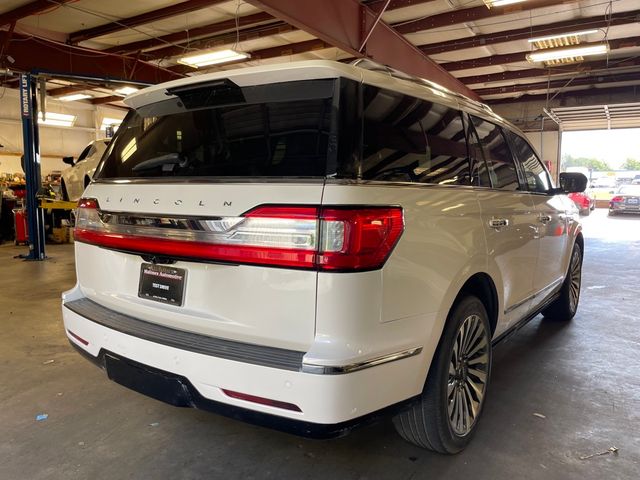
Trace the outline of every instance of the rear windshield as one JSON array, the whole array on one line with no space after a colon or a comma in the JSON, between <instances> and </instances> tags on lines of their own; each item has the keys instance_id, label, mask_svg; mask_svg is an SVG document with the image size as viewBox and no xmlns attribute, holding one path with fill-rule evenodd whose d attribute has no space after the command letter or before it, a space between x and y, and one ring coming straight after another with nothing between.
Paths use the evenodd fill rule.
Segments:
<instances>
[{"instance_id":1,"label":"rear windshield","mask_svg":"<svg viewBox=\"0 0 640 480\"><path fill-rule=\"evenodd\" d=\"M634 186L626 185L628 186L624 186L620 187L617 193L619 194L628 195L640 196L640 185L632 185Z\"/></svg>"},{"instance_id":2,"label":"rear windshield","mask_svg":"<svg viewBox=\"0 0 640 480\"><path fill-rule=\"evenodd\" d=\"M173 93L176 97L130 112L111 143L96 175L97 178L183 177L322 177L326 175L328 153L332 129L332 102L335 79L283 83L240 88L230 83L186 89Z\"/></svg>"}]
</instances>

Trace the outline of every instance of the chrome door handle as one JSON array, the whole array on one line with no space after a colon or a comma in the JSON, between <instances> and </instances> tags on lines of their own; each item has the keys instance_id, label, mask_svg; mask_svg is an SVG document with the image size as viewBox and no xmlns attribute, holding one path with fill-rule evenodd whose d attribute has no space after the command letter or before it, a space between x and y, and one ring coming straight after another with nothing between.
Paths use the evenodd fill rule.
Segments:
<instances>
[{"instance_id":1,"label":"chrome door handle","mask_svg":"<svg viewBox=\"0 0 640 480\"><path fill-rule=\"evenodd\" d=\"M539 217L539 221L544 224L545 224L549 223L552 219L551 220L551 216L547 215L540 215Z\"/></svg>"},{"instance_id":2,"label":"chrome door handle","mask_svg":"<svg viewBox=\"0 0 640 480\"><path fill-rule=\"evenodd\" d=\"M498 229L505 227L509 225L509 220L504 218L491 218L493 219L489 220L489 225L491 228Z\"/></svg>"}]
</instances>

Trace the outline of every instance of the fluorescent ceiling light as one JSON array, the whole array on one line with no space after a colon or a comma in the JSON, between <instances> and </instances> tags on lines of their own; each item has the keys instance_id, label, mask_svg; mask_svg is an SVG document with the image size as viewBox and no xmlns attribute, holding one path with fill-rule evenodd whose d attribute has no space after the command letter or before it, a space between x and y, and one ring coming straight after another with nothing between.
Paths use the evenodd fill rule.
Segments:
<instances>
[{"instance_id":1,"label":"fluorescent ceiling light","mask_svg":"<svg viewBox=\"0 0 640 480\"><path fill-rule=\"evenodd\" d=\"M600 30L594 29L590 30L586 30L566 33L546 36L528 39L528 43L533 43L546 41L576 36L581 36L596 33Z\"/></svg>"},{"instance_id":2,"label":"fluorescent ceiling light","mask_svg":"<svg viewBox=\"0 0 640 480\"><path fill-rule=\"evenodd\" d=\"M545 49L531 53L526 55L528 62L542 62L563 59L563 58L582 57L592 55L606 54L610 49L607 43L595 44L571 47L567 48L549 49Z\"/></svg>"},{"instance_id":3,"label":"fluorescent ceiling light","mask_svg":"<svg viewBox=\"0 0 640 480\"><path fill-rule=\"evenodd\" d=\"M44 121L42 112L38 112L38 123L44 125L57 126L70 127L74 124L76 117L75 115L64 114L51 112L47 112Z\"/></svg>"},{"instance_id":4,"label":"fluorescent ceiling light","mask_svg":"<svg viewBox=\"0 0 640 480\"><path fill-rule=\"evenodd\" d=\"M527 0L483 0L487 8L506 6L507 5L519 3L526 1Z\"/></svg>"},{"instance_id":5,"label":"fluorescent ceiling light","mask_svg":"<svg viewBox=\"0 0 640 480\"><path fill-rule=\"evenodd\" d=\"M197 68L198 67L223 63L245 59L250 57L249 53L239 52L230 49L226 49L202 54L185 57L178 59L178 63L179 63Z\"/></svg>"},{"instance_id":6,"label":"fluorescent ceiling light","mask_svg":"<svg viewBox=\"0 0 640 480\"><path fill-rule=\"evenodd\" d=\"M112 118L107 117L103 118L102 123L100 129L105 131L108 126L113 126L115 131L122 122L122 120L113 118Z\"/></svg>"},{"instance_id":7,"label":"fluorescent ceiling light","mask_svg":"<svg viewBox=\"0 0 640 480\"><path fill-rule=\"evenodd\" d=\"M138 91L139 89L134 87L128 86L127 86L119 88L115 90L115 92L116 93L123 95L129 95L134 93Z\"/></svg>"},{"instance_id":8,"label":"fluorescent ceiling light","mask_svg":"<svg viewBox=\"0 0 640 480\"><path fill-rule=\"evenodd\" d=\"M73 101L82 100L90 98L92 98L92 95L82 93L78 93L76 94L72 94L59 97L58 96L58 100L63 101Z\"/></svg>"}]
</instances>

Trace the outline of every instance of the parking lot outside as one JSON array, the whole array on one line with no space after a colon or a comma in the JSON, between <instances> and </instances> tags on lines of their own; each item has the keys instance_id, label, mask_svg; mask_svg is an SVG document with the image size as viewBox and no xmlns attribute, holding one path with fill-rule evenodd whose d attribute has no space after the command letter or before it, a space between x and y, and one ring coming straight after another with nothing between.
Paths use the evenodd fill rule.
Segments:
<instances>
[{"instance_id":1,"label":"parking lot outside","mask_svg":"<svg viewBox=\"0 0 640 480\"><path fill-rule=\"evenodd\" d=\"M0 255L6 266L0 279L0 292L14 304L11 310L1 312L0 351L0 400L5 407L1 410L0 479L171 478L310 478L387 479L424 478L475 479L511 478L526 479L636 479L640 468L640 379L637 374L640 368L640 316L637 306L640 253L640 216L608 217L602 208L583 219L586 241L582 300L577 316L570 324L552 323L537 318L495 351L491 396L475 439L466 451L452 458L426 452L405 442L396 435L389 420L359 430L340 440L313 441L248 425L200 411L170 407L109 382L103 372L79 357L67 343L62 327L58 295L75 282L72 245L51 246L47 262L29 263L11 258L25 247L0 246ZM618 448L618 453L584 458L611 448ZM15 278L30 279L31 284L17 283ZM47 419L36 421L38 414L48 414Z\"/></svg>"}]
</instances>

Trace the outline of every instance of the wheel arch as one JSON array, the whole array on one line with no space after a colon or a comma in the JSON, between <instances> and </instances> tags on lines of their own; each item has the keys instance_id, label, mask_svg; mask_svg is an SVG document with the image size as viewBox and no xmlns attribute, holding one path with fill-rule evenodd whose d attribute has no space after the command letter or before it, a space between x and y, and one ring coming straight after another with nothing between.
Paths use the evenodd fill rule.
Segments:
<instances>
[{"instance_id":1,"label":"wheel arch","mask_svg":"<svg viewBox=\"0 0 640 480\"><path fill-rule=\"evenodd\" d=\"M576 236L575 243L579 245L581 249L582 254L584 255L584 238L582 232L578 232Z\"/></svg>"},{"instance_id":2,"label":"wheel arch","mask_svg":"<svg viewBox=\"0 0 640 480\"><path fill-rule=\"evenodd\" d=\"M488 315L492 334L496 331L499 313L499 299L495 284L490 275L484 272L477 272L467 279L459 291L455 299L451 308L457 304L460 299L467 295L475 295L484 305Z\"/></svg>"}]
</instances>

